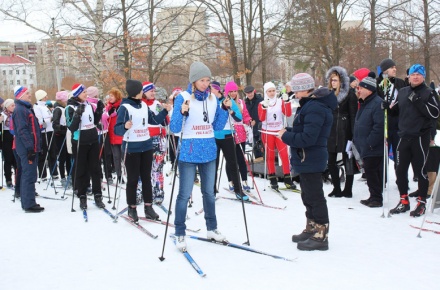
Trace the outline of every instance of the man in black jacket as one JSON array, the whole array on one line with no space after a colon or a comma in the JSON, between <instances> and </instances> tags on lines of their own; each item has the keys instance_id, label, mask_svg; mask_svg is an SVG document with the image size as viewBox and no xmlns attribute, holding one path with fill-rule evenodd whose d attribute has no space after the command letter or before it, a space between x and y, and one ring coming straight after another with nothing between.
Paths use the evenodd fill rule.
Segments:
<instances>
[{"instance_id":1,"label":"man in black jacket","mask_svg":"<svg viewBox=\"0 0 440 290\"><path fill-rule=\"evenodd\" d=\"M418 176L418 203L415 209L410 212L410 216L417 217L425 214L427 192L429 183L425 166L431 137L430 131L432 127L433 121L439 117L439 106L437 93L425 84L425 69L421 64L416 64L410 67L409 75L410 86L400 89L396 102L389 104L389 108L392 110L399 108L399 132L400 140L395 158L397 183L400 195L400 201L398 205L389 212L392 214L398 214L408 211L410 208L408 196L408 178L407 173L410 162ZM384 104L386 108L388 104Z\"/></svg>"},{"instance_id":2,"label":"man in black jacket","mask_svg":"<svg viewBox=\"0 0 440 290\"><path fill-rule=\"evenodd\" d=\"M389 104L397 102L398 91L402 88L406 86L405 81L401 79L396 77L397 71L395 62L391 59L388 58L383 60L380 64L381 72L377 80L377 93L383 100ZM398 132L399 110L396 109L392 110L387 109L387 114L388 144L392 147L393 155L396 156L396 150L399 140Z\"/></svg>"},{"instance_id":3,"label":"man in black jacket","mask_svg":"<svg viewBox=\"0 0 440 290\"><path fill-rule=\"evenodd\" d=\"M255 156L254 162L258 162L263 160L262 151L258 148L263 148L258 146L259 142L261 144L261 135L259 131L260 127L260 121L258 115L258 105L263 99L258 93L257 95L254 87L250 85L245 87L244 91L247 97L245 101L246 107L251 117L251 124L253 131L254 149L253 147L254 154L254 158Z\"/></svg>"}]
</instances>

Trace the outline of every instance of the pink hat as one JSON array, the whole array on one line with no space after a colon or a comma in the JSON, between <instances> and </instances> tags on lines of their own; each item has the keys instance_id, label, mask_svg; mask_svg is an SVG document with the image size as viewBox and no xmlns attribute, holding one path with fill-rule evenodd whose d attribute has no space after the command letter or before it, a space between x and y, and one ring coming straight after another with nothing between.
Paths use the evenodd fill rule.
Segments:
<instances>
[{"instance_id":1,"label":"pink hat","mask_svg":"<svg viewBox=\"0 0 440 290\"><path fill-rule=\"evenodd\" d=\"M99 93L99 92L98 88L94 87L95 86L91 86L87 88L86 93L87 91L87 96L90 98L97 98L97 97Z\"/></svg>"},{"instance_id":2,"label":"pink hat","mask_svg":"<svg viewBox=\"0 0 440 290\"><path fill-rule=\"evenodd\" d=\"M352 73L354 74L353 75L360 81L361 81L366 77L367 77L370 71L368 68L361 68Z\"/></svg>"},{"instance_id":3,"label":"pink hat","mask_svg":"<svg viewBox=\"0 0 440 290\"><path fill-rule=\"evenodd\" d=\"M236 83L232 81L227 83L226 84L224 89L224 93L226 97L228 95L230 91L238 91L239 88L238 87Z\"/></svg>"},{"instance_id":4,"label":"pink hat","mask_svg":"<svg viewBox=\"0 0 440 290\"><path fill-rule=\"evenodd\" d=\"M61 101L66 102L68 98L68 92L66 91L60 91L56 93L56 99L57 101Z\"/></svg>"}]
</instances>

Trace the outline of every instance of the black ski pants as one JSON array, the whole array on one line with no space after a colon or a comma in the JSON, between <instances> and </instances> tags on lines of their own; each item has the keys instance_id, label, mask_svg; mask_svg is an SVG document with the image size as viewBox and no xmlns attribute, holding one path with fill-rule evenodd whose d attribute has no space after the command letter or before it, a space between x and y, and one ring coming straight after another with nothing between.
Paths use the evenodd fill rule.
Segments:
<instances>
[{"instance_id":1,"label":"black ski pants","mask_svg":"<svg viewBox=\"0 0 440 290\"><path fill-rule=\"evenodd\" d=\"M126 193L127 205L136 205L136 194L138 181L140 176L142 183L142 191L143 199L145 203L152 203L153 198L152 191L151 174L153 158L153 149L144 152L128 153L126 155L125 163L127 174Z\"/></svg>"},{"instance_id":2,"label":"black ski pants","mask_svg":"<svg viewBox=\"0 0 440 290\"><path fill-rule=\"evenodd\" d=\"M383 171L384 161L383 156L375 156L373 157L367 157L363 158L363 167L365 171L368 186L370 194L370 200L374 201L383 202Z\"/></svg>"},{"instance_id":3,"label":"black ski pants","mask_svg":"<svg viewBox=\"0 0 440 290\"><path fill-rule=\"evenodd\" d=\"M237 158L235 152L235 143L233 137L232 139L232 134L227 134L229 135L225 135L225 139L216 139L217 148L216 171L215 176L214 193L217 186L217 181L218 169L220 161L220 151L221 149L226 162L226 172L229 172L228 177L228 180L230 175L230 177L234 185L234 193L240 193L240 188L241 184L239 178L237 168Z\"/></svg>"},{"instance_id":4,"label":"black ski pants","mask_svg":"<svg viewBox=\"0 0 440 290\"><path fill-rule=\"evenodd\" d=\"M99 157L99 153L100 147L98 141L90 144L80 144L78 148L78 143L76 140L72 140L72 150L74 158L74 166L73 171L75 171L73 185L78 191L78 197L86 194L91 178L92 182L92 191L94 195L101 194L100 168Z\"/></svg>"},{"instance_id":5,"label":"black ski pants","mask_svg":"<svg viewBox=\"0 0 440 290\"><path fill-rule=\"evenodd\" d=\"M306 217L313 220L319 224L325 224L329 223L328 209L324 195L323 187L322 172L318 173L300 173L301 196L303 203L306 208Z\"/></svg>"},{"instance_id":6,"label":"black ski pants","mask_svg":"<svg viewBox=\"0 0 440 290\"><path fill-rule=\"evenodd\" d=\"M418 137L408 138L402 136L397 147L397 158L395 156L396 168L397 185L401 196L408 193L408 169L410 164L412 164L415 173L418 178L418 192L420 197L426 198L429 184L427 173L425 166L428 155L430 139L430 131Z\"/></svg>"}]
</instances>

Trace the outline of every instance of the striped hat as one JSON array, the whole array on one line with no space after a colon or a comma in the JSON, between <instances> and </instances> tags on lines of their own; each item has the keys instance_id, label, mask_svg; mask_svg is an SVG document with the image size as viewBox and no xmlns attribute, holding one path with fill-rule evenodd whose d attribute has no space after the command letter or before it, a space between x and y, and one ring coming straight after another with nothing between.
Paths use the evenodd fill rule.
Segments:
<instances>
[{"instance_id":1,"label":"striped hat","mask_svg":"<svg viewBox=\"0 0 440 290\"><path fill-rule=\"evenodd\" d=\"M155 87L153 83L149 82L146 82L142 83L143 88L143 92L145 93L151 90L155 89Z\"/></svg>"},{"instance_id":2,"label":"striped hat","mask_svg":"<svg viewBox=\"0 0 440 290\"><path fill-rule=\"evenodd\" d=\"M79 83L72 85L72 94L74 98L76 98L85 90L85 86L81 84L77 84Z\"/></svg>"},{"instance_id":3,"label":"striped hat","mask_svg":"<svg viewBox=\"0 0 440 290\"><path fill-rule=\"evenodd\" d=\"M313 78L313 77L306 73L300 73L293 76L290 83L293 92L306 91L308 91L315 88L315 82Z\"/></svg>"},{"instance_id":4,"label":"striped hat","mask_svg":"<svg viewBox=\"0 0 440 290\"><path fill-rule=\"evenodd\" d=\"M20 99L21 99L21 98L28 89L26 87L20 86L16 86L14 89L14 94L15 98Z\"/></svg>"},{"instance_id":5,"label":"striped hat","mask_svg":"<svg viewBox=\"0 0 440 290\"><path fill-rule=\"evenodd\" d=\"M359 86L369 90L372 92L375 92L377 87L377 83L375 78L376 76L374 72L370 72L368 75L368 77L365 77L359 84Z\"/></svg>"}]
</instances>

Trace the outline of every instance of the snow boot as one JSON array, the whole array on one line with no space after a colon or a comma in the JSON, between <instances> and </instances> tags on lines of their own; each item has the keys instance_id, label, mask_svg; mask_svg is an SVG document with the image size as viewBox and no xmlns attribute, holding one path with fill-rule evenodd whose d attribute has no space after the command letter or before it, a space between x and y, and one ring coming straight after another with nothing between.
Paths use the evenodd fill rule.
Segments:
<instances>
[{"instance_id":1,"label":"snow boot","mask_svg":"<svg viewBox=\"0 0 440 290\"><path fill-rule=\"evenodd\" d=\"M96 194L94 194L94 198L96 206L100 208L105 208L105 205L102 200L102 194L98 193Z\"/></svg>"},{"instance_id":2,"label":"snow boot","mask_svg":"<svg viewBox=\"0 0 440 290\"><path fill-rule=\"evenodd\" d=\"M160 220L159 217L159 216L154 210L152 204L145 204L144 209L146 218L149 219L156 220Z\"/></svg>"},{"instance_id":3,"label":"snow boot","mask_svg":"<svg viewBox=\"0 0 440 290\"><path fill-rule=\"evenodd\" d=\"M285 174L284 177L284 183L287 189L296 189L296 185L294 184L290 175L291 174Z\"/></svg>"},{"instance_id":4,"label":"snow boot","mask_svg":"<svg viewBox=\"0 0 440 290\"><path fill-rule=\"evenodd\" d=\"M274 174L269 174L270 186L272 189L277 190L278 190L278 183L277 176Z\"/></svg>"},{"instance_id":5,"label":"snow boot","mask_svg":"<svg viewBox=\"0 0 440 290\"><path fill-rule=\"evenodd\" d=\"M293 235L292 238L292 242L296 243L305 241L314 235L315 231L315 221L311 219L307 219L306 228L298 235Z\"/></svg>"},{"instance_id":6,"label":"snow boot","mask_svg":"<svg viewBox=\"0 0 440 290\"><path fill-rule=\"evenodd\" d=\"M416 208L412 211L410 212L410 216L415 217L419 217L425 213L426 207L426 201L427 200L420 197L416 200L418 201Z\"/></svg>"},{"instance_id":7,"label":"snow boot","mask_svg":"<svg viewBox=\"0 0 440 290\"><path fill-rule=\"evenodd\" d=\"M137 210L136 207L128 206L128 216L136 223L137 223L139 219L137 214Z\"/></svg>"},{"instance_id":8,"label":"snow boot","mask_svg":"<svg viewBox=\"0 0 440 290\"><path fill-rule=\"evenodd\" d=\"M211 240L216 240L214 241L221 242L226 241L226 237L225 236L221 234L221 232L216 229L216 230L207 231L207 238Z\"/></svg>"},{"instance_id":9,"label":"snow boot","mask_svg":"<svg viewBox=\"0 0 440 290\"><path fill-rule=\"evenodd\" d=\"M175 241L176 247L177 247L179 251L184 252L186 252L187 245L185 240L185 236L175 236Z\"/></svg>"},{"instance_id":10,"label":"snow boot","mask_svg":"<svg viewBox=\"0 0 440 290\"><path fill-rule=\"evenodd\" d=\"M409 195L405 194L400 196L400 201L399 203L394 209L390 210L390 214L398 214L403 213L409 210L410 210L410 206L408 196Z\"/></svg>"},{"instance_id":11,"label":"snow boot","mask_svg":"<svg viewBox=\"0 0 440 290\"><path fill-rule=\"evenodd\" d=\"M84 195L82 195L79 197L80 201L80 208L83 210L87 209L87 197Z\"/></svg>"},{"instance_id":12,"label":"snow boot","mask_svg":"<svg viewBox=\"0 0 440 290\"><path fill-rule=\"evenodd\" d=\"M24 212L29 213L39 213L43 211L44 211L45 208L40 206L41 205L38 204L34 205L34 206L24 210L26 211Z\"/></svg>"},{"instance_id":13,"label":"snow boot","mask_svg":"<svg viewBox=\"0 0 440 290\"><path fill-rule=\"evenodd\" d=\"M329 224L319 224L315 223L315 232L312 237L311 237L305 241L297 243L297 248L300 250L310 251L317 250L323 251L328 250L328 236Z\"/></svg>"}]
</instances>

